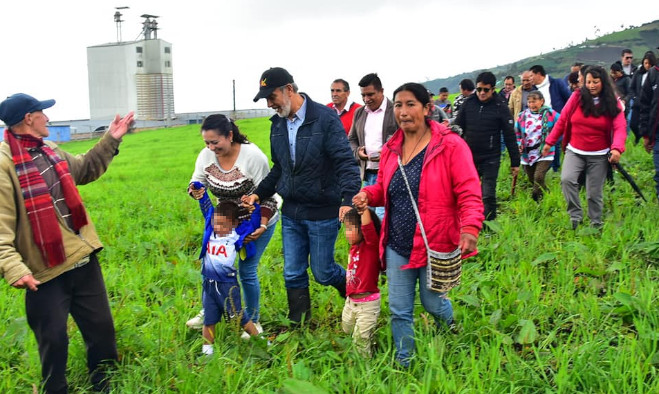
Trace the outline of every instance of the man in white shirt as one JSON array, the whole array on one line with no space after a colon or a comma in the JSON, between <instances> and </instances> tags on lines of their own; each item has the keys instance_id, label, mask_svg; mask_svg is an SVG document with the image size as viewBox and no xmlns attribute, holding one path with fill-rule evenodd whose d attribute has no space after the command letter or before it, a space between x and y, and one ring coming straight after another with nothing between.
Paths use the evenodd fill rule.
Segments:
<instances>
[{"instance_id":1,"label":"man in white shirt","mask_svg":"<svg viewBox=\"0 0 659 394\"><path fill-rule=\"evenodd\" d=\"M398 127L395 120L393 110L393 104L390 100L385 98L380 78L374 72L363 77L359 83L361 93L365 106L356 110L351 129L348 138L354 155L360 167L360 172L365 186L375 184L379 167L380 152L383 144L391 137ZM384 207L377 207L376 212L381 219L384 213Z\"/></svg>"}]
</instances>

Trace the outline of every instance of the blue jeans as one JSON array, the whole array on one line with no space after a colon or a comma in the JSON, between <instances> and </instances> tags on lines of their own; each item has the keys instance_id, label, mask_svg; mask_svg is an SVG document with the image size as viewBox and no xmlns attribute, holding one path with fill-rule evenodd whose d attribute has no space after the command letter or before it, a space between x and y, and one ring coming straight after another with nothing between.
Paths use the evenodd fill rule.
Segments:
<instances>
[{"instance_id":1,"label":"blue jeans","mask_svg":"<svg viewBox=\"0 0 659 394\"><path fill-rule=\"evenodd\" d=\"M446 297L446 293L437 293L426 288L426 267L411 269L401 269L400 267L408 263L408 258L401 256L389 247L386 247L385 256L387 267L386 271L389 296L389 305L393 340L396 347L396 359L402 366L408 366L415 349L413 324L414 310L414 304L417 282L419 282L419 294L423 308L434 317L437 324L451 324L453 320L453 310L450 300Z\"/></svg>"},{"instance_id":2,"label":"blue jeans","mask_svg":"<svg viewBox=\"0 0 659 394\"><path fill-rule=\"evenodd\" d=\"M658 135L654 145L653 152L653 158L655 170L654 180L656 185L656 194L658 199L659 197L659 135Z\"/></svg>"},{"instance_id":3,"label":"blue jeans","mask_svg":"<svg viewBox=\"0 0 659 394\"><path fill-rule=\"evenodd\" d=\"M239 276L245 301L245 312L250 319L255 323L259 321L260 317L260 283L257 274L257 270L260 259L274 233L276 226L276 222L266 229L266 230L257 240L253 241L256 250L255 255L245 260L240 260L238 269L239 271Z\"/></svg>"},{"instance_id":4,"label":"blue jeans","mask_svg":"<svg viewBox=\"0 0 659 394\"><path fill-rule=\"evenodd\" d=\"M309 265L316 281L322 285L338 286L345 281L345 269L334 261L334 247L340 225L338 218L322 220L296 220L282 215L282 239L284 259L284 277L286 289L301 288L309 288L309 277L307 271Z\"/></svg>"},{"instance_id":5,"label":"blue jeans","mask_svg":"<svg viewBox=\"0 0 659 394\"><path fill-rule=\"evenodd\" d=\"M376 183L377 179L377 173L366 173L364 174L364 178L363 187L373 185ZM381 221L383 220L384 212L385 211L384 207L375 207L375 211L377 215L380 219Z\"/></svg>"}]
</instances>

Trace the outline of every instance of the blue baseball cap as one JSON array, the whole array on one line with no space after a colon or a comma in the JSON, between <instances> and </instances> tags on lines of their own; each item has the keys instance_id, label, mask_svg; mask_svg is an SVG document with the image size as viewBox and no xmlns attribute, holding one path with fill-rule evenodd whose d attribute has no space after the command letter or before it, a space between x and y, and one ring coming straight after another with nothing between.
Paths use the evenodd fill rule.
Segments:
<instances>
[{"instance_id":1,"label":"blue baseball cap","mask_svg":"<svg viewBox=\"0 0 659 394\"><path fill-rule=\"evenodd\" d=\"M55 99L40 101L29 95L22 93L17 93L6 98L0 105L0 118L8 128L22 122L26 114L46 109L52 107L55 103Z\"/></svg>"}]
</instances>

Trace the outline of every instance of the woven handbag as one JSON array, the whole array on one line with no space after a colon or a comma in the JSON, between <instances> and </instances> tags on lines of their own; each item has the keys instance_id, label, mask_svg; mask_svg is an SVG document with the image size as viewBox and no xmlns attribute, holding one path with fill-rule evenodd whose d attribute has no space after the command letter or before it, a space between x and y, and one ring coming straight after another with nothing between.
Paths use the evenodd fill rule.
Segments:
<instances>
[{"instance_id":1,"label":"woven handbag","mask_svg":"<svg viewBox=\"0 0 659 394\"><path fill-rule=\"evenodd\" d=\"M398 157L398 165L408 190L413 207L427 251L427 281L426 285L429 290L442 293L447 292L460 284L462 263L461 249L459 247L455 250L447 253L435 251L430 249L424 227L405 172L400 157Z\"/></svg>"}]
</instances>

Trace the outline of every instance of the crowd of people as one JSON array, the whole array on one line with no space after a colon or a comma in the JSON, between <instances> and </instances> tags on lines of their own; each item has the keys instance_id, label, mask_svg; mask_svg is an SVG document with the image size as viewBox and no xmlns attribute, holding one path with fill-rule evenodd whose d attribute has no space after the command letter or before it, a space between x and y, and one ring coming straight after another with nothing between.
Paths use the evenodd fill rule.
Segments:
<instances>
[{"instance_id":1,"label":"crowd of people","mask_svg":"<svg viewBox=\"0 0 659 394\"><path fill-rule=\"evenodd\" d=\"M439 330L450 331L456 327L448 292L460 283L462 260L476 254L478 239L485 222L497 219L496 185L503 151L508 151L511 176L516 179L521 165L532 186L532 198L539 203L547 189L545 177L550 168L561 169L561 185L572 230L585 223L578 192L585 184L590 227L602 227L603 189L607 175L624 154L628 127L653 156L659 197L659 142L656 137L659 120L659 68L652 50L645 53L640 67L633 66L633 53L628 49L608 70L600 66L575 63L564 78L551 77L542 65L534 65L520 75L521 85L515 87L515 76L506 76L498 93L496 76L488 71L460 82L460 95L451 103L448 88L439 88L437 100L421 83L406 83L394 90L390 100L377 73L366 74L358 83L364 106L350 101L350 84L340 77L330 83L331 102L325 106L300 91L289 71L275 66L263 72L254 101L264 99L277 114L271 118L270 143L271 169L265 154L246 137L231 119L223 115L209 115L200 127L205 148L199 152L188 188L189 195L200 203L204 226L200 259L202 263L202 311L186 323L189 327L202 329L204 355L212 355L216 323L239 317L244 338L264 337L258 267L262 256L280 222L284 260L283 275L291 327L302 326L312 318L309 267L316 283L335 288L344 303L341 328L353 337L358 353L370 358L381 304L379 276L385 273L396 363L406 369L415 357L414 302L417 292L426 311L433 317ZM46 110L55 104L54 100L41 101L20 92L0 102L0 118L7 126L1 149L0 189L5 203L0 208L0 271L13 287L26 289L26 317L38 343L45 392L66 392L67 317L73 315L87 345L89 371L94 389L107 390L107 368L118 359L112 318L97 255L102 247L75 185L93 182L104 173L117 152L122 137L132 126L133 114L115 118L103 138L85 155L72 156L45 139L48 135ZM334 250L342 222L350 248L347 268L335 261Z\"/></svg>"}]
</instances>

